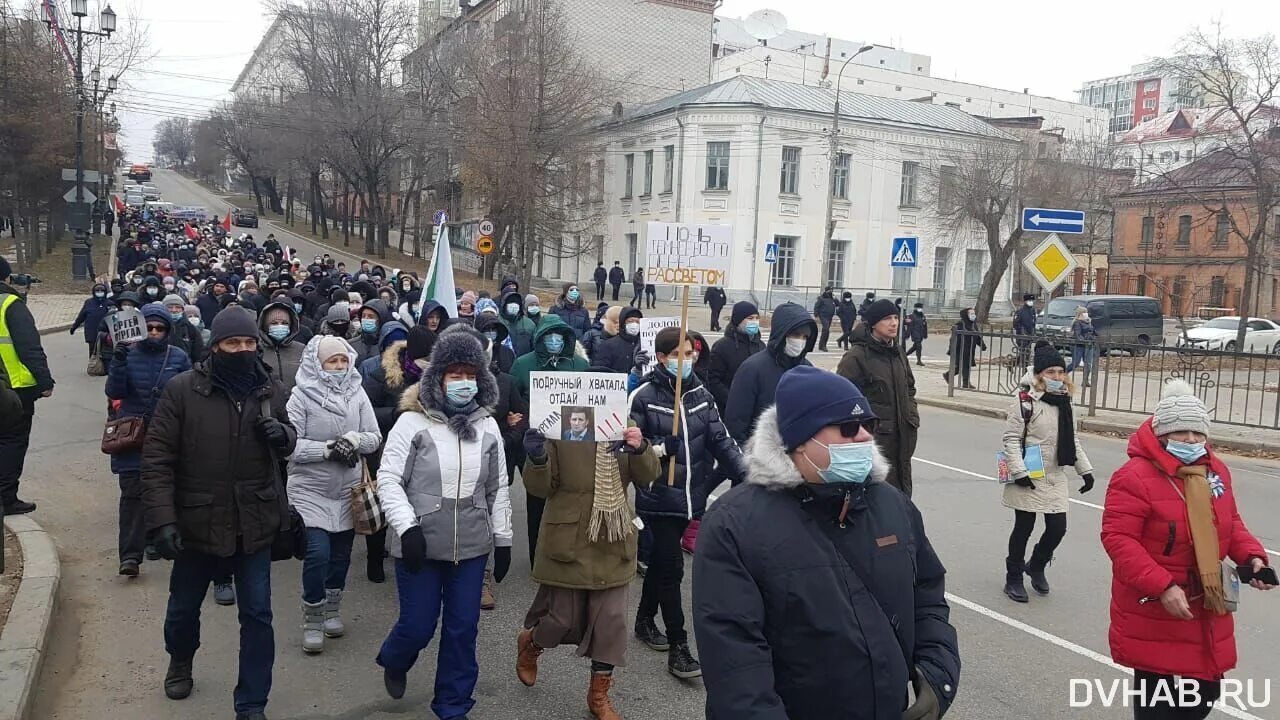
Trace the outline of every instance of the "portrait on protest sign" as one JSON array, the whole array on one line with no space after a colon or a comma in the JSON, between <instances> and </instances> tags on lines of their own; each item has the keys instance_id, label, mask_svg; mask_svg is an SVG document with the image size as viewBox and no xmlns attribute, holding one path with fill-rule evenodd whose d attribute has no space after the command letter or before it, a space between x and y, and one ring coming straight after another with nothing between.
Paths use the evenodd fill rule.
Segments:
<instances>
[{"instance_id":1,"label":"portrait on protest sign","mask_svg":"<svg viewBox=\"0 0 1280 720\"><path fill-rule=\"evenodd\" d=\"M568 441L620 441L627 424L628 410L627 375L618 373L560 372L535 372L530 374L530 426L550 438Z\"/></svg>"},{"instance_id":2,"label":"portrait on protest sign","mask_svg":"<svg viewBox=\"0 0 1280 720\"><path fill-rule=\"evenodd\" d=\"M561 439L567 441L595 441L594 424L594 408L577 406L565 406L561 409L562 427Z\"/></svg>"}]
</instances>

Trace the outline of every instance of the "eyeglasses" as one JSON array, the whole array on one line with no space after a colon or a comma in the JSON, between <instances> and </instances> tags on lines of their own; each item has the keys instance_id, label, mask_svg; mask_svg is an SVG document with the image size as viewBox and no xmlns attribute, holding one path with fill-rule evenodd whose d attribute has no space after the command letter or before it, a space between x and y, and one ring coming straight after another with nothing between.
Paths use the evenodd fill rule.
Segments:
<instances>
[{"instance_id":1,"label":"eyeglasses","mask_svg":"<svg viewBox=\"0 0 1280 720\"><path fill-rule=\"evenodd\" d=\"M146 326L148 332L153 332L160 333L167 332L168 328L162 324L149 324Z\"/></svg>"},{"instance_id":2,"label":"eyeglasses","mask_svg":"<svg viewBox=\"0 0 1280 720\"><path fill-rule=\"evenodd\" d=\"M842 437L852 439L858 435L860 430L866 430L871 436L875 434L879 424L879 418L870 418L865 420L851 421L840 424L839 427Z\"/></svg>"}]
</instances>

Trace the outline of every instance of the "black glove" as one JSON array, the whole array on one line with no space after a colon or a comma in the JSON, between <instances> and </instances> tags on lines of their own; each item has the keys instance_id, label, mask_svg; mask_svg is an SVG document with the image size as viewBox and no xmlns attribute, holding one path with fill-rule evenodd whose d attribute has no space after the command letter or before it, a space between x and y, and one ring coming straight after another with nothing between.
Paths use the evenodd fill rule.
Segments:
<instances>
[{"instance_id":1,"label":"black glove","mask_svg":"<svg viewBox=\"0 0 1280 720\"><path fill-rule=\"evenodd\" d=\"M681 443L679 436L667 436L652 443L655 445L662 445L664 452L664 457L677 457Z\"/></svg>"},{"instance_id":2,"label":"black glove","mask_svg":"<svg viewBox=\"0 0 1280 720\"><path fill-rule=\"evenodd\" d=\"M1037 488L1028 476L1024 475L1013 478L1013 483L1018 486L1034 490Z\"/></svg>"},{"instance_id":3,"label":"black glove","mask_svg":"<svg viewBox=\"0 0 1280 720\"><path fill-rule=\"evenodd\" d=\"M74 335L76 331L76 329L77 328L73 327L69 329L69 334Z\"/></svg>"},{"instance_id":4,"label":"black glove","mask_svg":"<svg viewBox=\"0 0 1280 720\"><path fill-rule=\"evenodd\" d=\"M255 423L255 428L260 438L264 440L267 444L278 449L283 449L287 447L289 442L288 435L285 425L273 417L260 417Z\"/></svg>"},{"instance_id":5,"label":"black glove","mask_svg":"<svg viewBox=\"0 0 1280 720\"><path fill-rule=\"evenodd\" d=\"M538 430L531 428L524 433L523 442L523 447L528 457L536 460L545 458L546 450L545 446L546 438L544 434Z\"/></svg>"},{"instance_id":6,"label":"black glove","mask_svg":"<svg viewBox=\"0 0 1280 720\"><path fill-rule=\"evenodd\" d=\"M1092 490L1094 486L1095 480L1091 473L1085 473L1082 477L1084 484L1079 491L1082 494L1086 493Z\"/></svg>"},{"instance_id":7,"label":"black glove","mask_svg":"<svg viewBox=\"0 0 1280 720\"><path fill-rule=\"evenodd\" d=\"M127 358L128 352L128 345L121 343L116 343L113 348L113 357L122 362Z\"/></svg>"},{"instance_id":8,"label":"black glove","mask_svg":"<svg viewBox=\"0 0 1280 720\"><path fill-rule=\"evenodd\" d=\"M348 468L354 468L360 462L360 456L358 451L346 438L337 438L333 443L328 460L345 464Z\"/></svg>"},{"instance_id":9,"label":"black glove","mask_svg":"<svg viewBox=\"0 0 1280 720\"><path fill-rule=\"evenodd\" d=\"M495 546L494 551L494 566L493 575L495 582L501 583L508 573L511 561L511 547L507 546Z\"/></svg>"},{"instance_id":10,"label":"black glove","mask_svg":"<svg viewBox=\"0 0 1280 720\"><path fill-rule=\"evenodd\" d=\"M633 367L639 372L643 372L644 368L648 365L651 359L648 353L643 350L638 350L633 356Z\"/></svg>"},{"instance_id":11,"label":"black glove","mask_svg":"<svg viewBox=\"0 0 1280 720\"><path fill-rule=\"evenodd\" d=\"M426 560L426 547L425 540L420 526L413 526L407 530L400 536L402 553L402 559L409 572L416 573L422 569Z\"/></svg>"},{"instance_id":12,"label":"black glove","mask_svg":"<svg viewBox=\"0 0 1280 720\"><path fill-rule=\"evenodd\" d=\"M166 524L156 529L153 533L152 544L163 558L170 560L176 560L184 549L180 534L176 524Z\"/></svg>"},{"instance_id":13,"label":"black glove","mask_svg":"<svg viewBox=\"0 0 1280 720\"><path fill-rule=\"evenodd\" d=\"M938 699L934 690L917 667L915 671L912 683L916 697L915 702L902 714L902 720L937 720L941 717Z\"/></svg>"}]
</instances>

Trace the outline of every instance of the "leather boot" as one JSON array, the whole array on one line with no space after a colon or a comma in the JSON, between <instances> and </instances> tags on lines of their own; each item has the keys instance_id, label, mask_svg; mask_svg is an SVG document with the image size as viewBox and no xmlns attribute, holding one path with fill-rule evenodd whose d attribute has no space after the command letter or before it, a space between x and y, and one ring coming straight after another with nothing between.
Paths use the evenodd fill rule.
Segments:
<instances>
[{"instance_id":1,"label":"leather boot","mask_svg":"<svg viewBox=\"0 0 1280 720\"><path fill-rule=\"evenodd\" d=\"M517 644L518 648L517 665L517 675L519 679L525 686L532 687L536 682L538 671L538 659L544 650L534 645L532 638L532 630L526 629L518 633Z\"/></svg>"},{"instance_id":2,"label":"leather boot","mask_svg":"<svg viewBox=\"0 0 1280 720\"><path fill-rule=\"evenodd\" d=\"M193 687L193 679L192 672L193 662L191 658L181 659L171 656L169 664L164 681L164 690L167 697L173 700L185 699L191 694Z\"/></svg>"},{"instance_id":3,"label":"leather boot","mask_svg":"<svg viewBox=\"0 0 1280 720\"><path fill-rule=\"evenodd\" d=\"M1005 594L1012 600L1019 603L1027 603L1029 600L1023 580L1024 562L1020 559L1006 558L1006 580L1004 588Z\"/></svg>"},{"instance_id":4,"label":"leather boot","mask_svg":"<svg viewBox=\"0 0 1280 720\"><path fill-rule=\"evenodd\" d=\"M480 606L482 610L492 610L496 608L496 598L492 591L493 583L493 574L492 570L486 570L481 592Z\"/></svg>"},{"instance_id":5,"label":"leather boot","mask_svg":"<svg viewBox=\"0 0 1280 720\"><path fill-rule=\"evenodd\" d=\"M1030 579L1032 588L1041 596L1050 594L1050 588L1045 575L1045 569L1052 559L1052 555L1042 552L1038 545L1033 551L1030 560L1026 566L1026 573Z\"/></svg>"},{"instance_id":6,"label":"leather boot","mask_svg":"<svg viewBox=\"0 0 1280 720\"><path fill-rule=\"evenodd\" d=\"M622 716L615 709L608 694L613 678L612 673L592 672L588 698L588 709L594 719L599 720L623 720Z\"/></svg>"}]
</instances>

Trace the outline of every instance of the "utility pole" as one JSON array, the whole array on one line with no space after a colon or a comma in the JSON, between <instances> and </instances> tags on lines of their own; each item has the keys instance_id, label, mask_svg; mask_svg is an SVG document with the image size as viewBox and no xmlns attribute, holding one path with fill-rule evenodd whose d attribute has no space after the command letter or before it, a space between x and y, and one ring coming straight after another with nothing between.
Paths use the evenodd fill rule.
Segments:
<instances>
[{"instance_id":1,"label":"utility pole","mask_svg":"<svg viewBox=\"0 0 1280 720\"><path fill-rule=\"evenodd\" d=\"M839 156L840 90L843 72L852 60L865 52L875 49L873 45L865 45L847 59L839 71L835 88L834 103L829 141L829 170L828 174L829 184L826 201L826 209L819 282L819 286L825 287L830 269L831 242L834 234L835 226L833 213L834 207L836 168ZM846 190L852 178L846 177Z\"/></svg>"}]
</instances>

